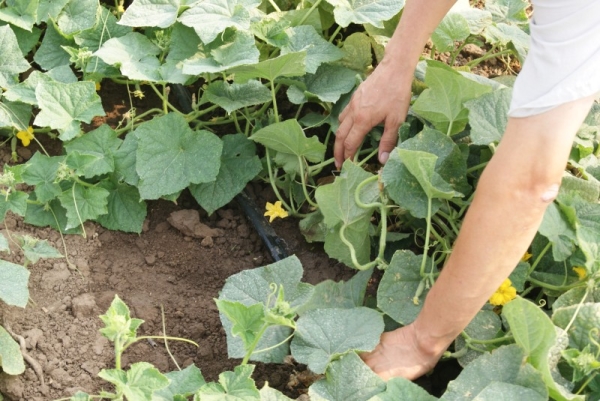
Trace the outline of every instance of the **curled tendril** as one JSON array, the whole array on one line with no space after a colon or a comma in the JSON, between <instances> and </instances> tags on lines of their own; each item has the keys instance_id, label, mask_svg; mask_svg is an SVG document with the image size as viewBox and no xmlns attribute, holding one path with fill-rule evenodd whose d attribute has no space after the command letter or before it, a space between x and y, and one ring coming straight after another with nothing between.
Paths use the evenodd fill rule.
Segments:
<instances>
[{"instance_id":1,"label":"curled tendril","mask_svg":"<svg viewBox=\"0 0 600 401\"><path fill-rule=\"evenodd\" d=\"M538 302L539 307L545 307L547 303L545 299L540 299Z\"/></svg>"},{"instance_id":2,"label":"curled tendril","mask_svg":"<svg viewBox=\"0 0 600 401\"><path fill-rule=\"evenodd\" d=\"M276 297L278 290L278 285L275 283L270 283L269 286L270 291L267 298L267 302L266 303L267 307L270 307L272 298L275 297Z\"/></svg>"},{"instance_id":3,"label":"curled tendril","mask_svg":"<svg viewBox=\"0 0 600 401\"><path fill-rule=\"evenodd\" d=\"M595 339L600 336L600 329L599 329L595 327L591 329L588 331L589 342L596 346L597 350L595 357L596 359L600 358L600 342L599 342Z\"/></svg>"}]
</instances>

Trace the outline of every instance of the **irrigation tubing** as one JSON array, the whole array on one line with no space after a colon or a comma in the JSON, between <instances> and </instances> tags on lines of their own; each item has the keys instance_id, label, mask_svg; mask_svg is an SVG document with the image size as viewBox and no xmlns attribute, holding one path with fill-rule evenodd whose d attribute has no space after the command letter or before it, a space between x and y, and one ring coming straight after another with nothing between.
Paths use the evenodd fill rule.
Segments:
<instances>
[{"instance_id":1,"label":"irrigation tubing","mask_svg":"<svg viewBox=\"0 0 600 401\"><path fill-rule=\"evenodd\" d=\"M247 219L252 225L275 262L285 258L288 256L287 246L284 240L278 236L273 228L264 216L263 211L244 190L234 198L244 213ZM188 89L180 84L171 85L172 91L178 102L182 112L187 113L193 112L192 105L192 97Z\"/></svg>"}]
</instances>

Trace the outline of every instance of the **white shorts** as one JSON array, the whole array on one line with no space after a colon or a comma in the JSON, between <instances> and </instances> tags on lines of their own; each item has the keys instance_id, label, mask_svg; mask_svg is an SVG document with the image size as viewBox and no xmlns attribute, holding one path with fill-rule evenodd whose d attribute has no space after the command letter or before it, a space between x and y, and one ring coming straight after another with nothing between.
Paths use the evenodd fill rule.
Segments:
<instances>
[{"instance_id":1,"label":"white shorts","mask_svg":"<svg viewBox=\"0 0 600 401\"><path fill-rule=\"evenodd\" d=\"M565 103L600 93L600 0L533 0L534 13L530 24L531 36L531 45L522 69L515 82L511 104L508 115L512 117L524 117L541 113Z\"/></svg>"}]
</instances>

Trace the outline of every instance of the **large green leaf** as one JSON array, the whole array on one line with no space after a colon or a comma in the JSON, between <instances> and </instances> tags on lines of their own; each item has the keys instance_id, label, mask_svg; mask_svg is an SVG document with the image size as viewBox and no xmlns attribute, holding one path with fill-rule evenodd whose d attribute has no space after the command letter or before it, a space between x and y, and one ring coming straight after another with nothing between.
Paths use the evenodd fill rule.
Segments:
<instances>
[{"instance_id":1,"label":"large green leaf","mask_svg":"<svg viewBox=\"0 0 600 401\"><path fill-rule=\"evenodd\" d=\"M230 84L225 81L215 81L208 85L203 94L203 100L205 100L218 105L230 113L236 110L249 106L265 103L271 100L271 92L259 80L250 80L243 84L234 83Z\"/></svg>"},{"instance_id":2,"label":"large green leaf","mask_svg":"<svg viewBox=\"0 0 600 401\"><path fill-rule=\"evenodd\" d=\"M21 351L20 346L4 328L0 325L0 365L5 373L12 375L17 375L22 374L25 370L25 366Z\"/></svg>"},{"instance_id":3,"label":"large green leaf","mask_svg":"<svg viewBox=\"0 0 600 401\"><path fill-rule=\"evenodd\" d=\"M397 14L402 8L405 2L401 1L379 0L327 0L327 2L334 6L334 17L337 24L343 27L347 27L350 23L361 24L370 24L379 28L383 28L383 21L388 20Z\"/></svg>"},{"instance_id":4,"label":"large green leaf","mask_svg":"<svg viewBox=\"0 0 600 401\"><path fill-rule=\"evenodd\" d=\"M90 51L96 51L107 41L114 38L126 35L132 31L129 27L118 24L116 17L107 9L101 6L101 12L98 20L94 27L78 33L74 36L75 43L82 48L86 48ZM96 61L92 59L88 62L92 64Z\"/></svg>"},{"instance_id":5,"label":"large green leaf","mask_svg":"<svg viewBox=\"0 0 600 401\"><path fill-rule=\"evenodd\" d=\"M548 399L548 392L540 373L529 364L524 362L525 352L515 344L501 347L490 354L483 355L467 366L455 380L450 382L447 390L440 399L446 401L466 401L470 400L485 401L492 401L501 400L506 401L520 399L530 401L543 401ZM515 395L519 397L513 399Z\"/></svg>"},{"instance_id":6,"label":"large green leaf","mask_svg":"<svg viewBox=\"0 0 600 401\"><path fill-rule=\"evenodd\" d=\"M442 20L431 36L432 41L439 52L447 52L453 50L456 42L463 42L471 33L470 27L468 22L460 13L448 13Z\"/></svg>"},{"instance_id":7,"label":"large green leaf","mask_svg":"<svg viewBox=\"0 0 600 401\"><path fill-rule=\"evenodd\" d=\"M68 155L67 159L67 163L76 170L77 174L86 178L90 178L108 173L113 172L115 167L114 158L114 154L123 142L117 135L118 134L105 124L88 133L65 144L64 147Z\"/></svg>"},{"instance_id":8,"label":"large green leaf","mask_svg":"<svg viewBox=\"0 0 600 401\"><path fill-rule=\"evenodd\" d=\"M153 401L153 393L157 390L163 389L169 385L169 379L148 362L138 362L131 365L130 369L127 372L120 369L104 369L98 373L99 377L113 384L120 389L127 399L131 401Z\"/></svg>"},{"instance_id":9,"label":"large green leaf","mask_svg":"<svg viewBox=\"0 0 600 401\"><path fill-rule=\"evenodd\" d=\"M469 324L464 331L472 338L478 340L490 340L497 337L502 327L501 319L499 317L493 310L480 310ZM464 367L483 354L479 351L471 348L467 348L466 354L458 358L459 364ZM462 335L455 338L455 351L461 351L466 345L466 341ZM478 344L478 349L490 349L484 344ZM492 345L493 349L498 345Z\"/></svg>"},{"instance_id":10,"label":"large green leaf","mask_svg":"<svg viewBox=\"0 0 600 401\"><path fill-rule=\"evenodd\" d=\"M372 351L379 342L380 336L384 328L383 318L380 313L370 308L358 307L359 308L345 309L335 308L311 310L302 315L297 321L295 334L291 344L291 351L294 359L301 363L307 364L309 369L316 373L325 373L328 364L340 356L352 351Z\"/></svg>"},{"instance_id":11,"label":"large green leaf","mask_svg":"<svg viewBox=\"0 0 600 401\"><path fill-rule=\"evenodd\" d=\"M341 95L350 92L354 87L356 83L356 73L350 69L336 65L325 64L319 67L315 74L307 74L300 79L298 85L291 85L288 90L287 94L291 102L297 104L305 103L311 98L315 97L324 102L329 102L334 103L338 101Z\"/></svg>"},{"instance_id":12,"label":"large green leaf","mask_svg":"<svg viewBox=\"0 0 600 401\"><path fill-rule=\"evenodd\" d=\"M323 161L325 150L325 146L319 141L318 137L314 136L307 138L302 128L296 119L292 119L278 123L272 124L255 132L250 139L278 152L284 153L306 158L309 161L316 163Z\"/></svg>"},{"instance_id":13,"label":"large green leaf","mask_svg":"<svg viewBox=\"0 0 600 401\"><path fill-rule=\"evenodd\" d=\"M306 65L306 72L311 73L315 73L321 64L336 61L342 58L344 53L334 45L325 40L312 26L306 25L302 25L287 29L287 34L289 39L287 44L281 48L281 55L306 51L306 57L305 61Z\"/></svg>"},{"instance_id":14,"label":"large green leaf","mask_svg":"<svg viewBox=\"0 0 600 401\"><path fill-rule=\"evenodd\" d=\"M88 187L77 183L73 183L72 187L62 192L58 197L62 206L66 209L67 223L66 229L74 228L82 224L88 220L93 220L102 215L106 214L108 211L107 207L109 192L105 189L98 186L92 186Z\"/></svg>"},{"instance_id":15,"label":"large green leaf","mask_svg":"<svg viewBox=\"0 0 600 401\"><path fill-rule=\"evenodd\" d=\"M21 248L25 257L31 264L35 264L42 258L61 258L64 256L45 240L38 239L27 235L17 236Z\"/></svg>"},{"instance_id":16,"label":"large green leaf","mask_svg":"<svg viewBox=\"0 0 600 401\"><path fill-rule=\"evenodd\" d=\"M292 399L284 395L280 392L279 391L269 387L267 382L265 385L260 391L260 400L263 401L292 401Z\"/></svg>"},{"instance_id":17,"label":"large green leaf","mask_svg":"<svg viewBox=\"0 0 600 401\"><path fill-rule=\"evenodd\" d=\"M260 1L250 0L205 0L194 4L180 16L178 20L184 24L193 28L201 39L203 43L207 44L211 42L222 32L227 28L233 27L241 31L246 31L250 29L251 15L252 10L260 4Z\"/></svg>"},{"instance_id":18,"label":"large green leaf","mask_svg":"<svg viewBox=\"0 0 600 401\"><path fill-rule=\"evenodd\" d=\"M100 7L98 0L70 0L61 11L57 19L58 26L61 32L66 35L71 35L76 33L93 27L96 22L98 8Z\"/></svg>"},{"instance_id":19,"label":"large green leaf","mask_svg":"<svg viewBox=\"0 0 600 401\"><path fill-rule=\"evenodd\" d=\"M258 174L262 169L262 165L256 153L254 144L241 134L223 136L223 151L218 175L214 181L207 183L190 185L190 191L194 197L198 202L209 214L231 201L236 195L242 191L246 184Z\"/></svg>"},{"instance_id":20,"label":"large green leaf","mask_svg":"<svg viewBox=\"0 0 600 401\"><path fill-rule=\"evenodd\" d=\"M131 185L137 186L139 179L136 169L136 155L138 144L138 140L135 134L131 134L126 136L119 149L114 153L115 175L118 180L122 180Z\"/></svg>"},{"instance_id":21,"label":"large green leaf","mask_svg":"<svg viewBox=\"0 0 600 401\"><path fill-rule=\"evenodd\" d=\"M338 63L352 70L360 73L364 73L373 65L372 42L371 38L362 32L356 32L345 38L342 49L344 53L344 58Z\"/></svg>"},{"instance_id":22,"label":"large green leaf","mask_svg":"<svg viewBox=\"0 0 600 401\"><path fill-rule=\"evenodd\" d=\"M572 346L582 350L589 345L593 348L600 339L600 333L592 331L600 326L600 302L588 302L586 303L557 308L552 317L552 321L559 327L563 329L569 327L568 334Z\"/></svg>"},{"instance_id":23,"label":"large green leaf","mask_svg":"<svg viewBox=\"0 0 600 401\"><path fill-rule=\"evenodd\" d=\"M34 191L38 201L45 203L55 198L63 192L57 181L57 173L62 163L65 163L65 156L47 156L40 152L36 152L32 158L27 163L22 173L22 179L26 184L35 186Z\"/></svg>"},{"instance_id":24,"label":"large green leaf","mask_svg":"<svg viewBox=\"0 0 600 401\"><path fill-rule=\"evenodd\" d=\"M525 0L489 0L485 2L485 10L490 12L492 14L493 22L497 23L522 24L528 24L528 18L526 12L527 7L529 7L529 3Z\"/></svg>"},{"instance_id":25,"label":"large green leaf","mask_svg":"<svg viewBox=\"0 0 600 401\"><path fill-rule=\"evenodd\" d=\"M551 397L558 401L576 400L583 401L584 397L572 394L569 390L555 381L554 376L559 376L556 367L560 355L560 351L566 347L566 341L562 341L561 337L557 337L555 326L547 315L539 309L539 307L530 301L518 297L507 304L503 308L503 315L506 319L516 342L524 350L528 360L541 374Z\"/></svg>"},{"instance_id":26,"label":"large green leaf","mask_svg":"<svg viewBox=\"0 0 600 401\"><path fill-rule=\"evenodd\" d=\"M215 135L207 131L192 131L183 117L175 113L171 113L164 116L156 118L139 126L135 131L138 141L136 156L136 169L140 179L139 188L142 199L156 199L179 191L190 185L214 181L219 171L223 142Z\"/></svg>"},{"instance_id":27,"label":"large green leaf","mask_svg":"<svg viewBox=\"0 0 600 401\"><path fill-rule=\"evenodd\" d=\"M99 216L96 221L106 228L119 231L141 233L144 221L147 215L147 207L146 202L142 201L137 188L123 183L116 182L112 180L103 180L99 185L110 193L107 199L107 207L108 213Z\"/></svg>"},{"instance_id":28,"label":"large green leaf","mask_svg":"<svg viewBox=\"0 0 600 401\"><path fill-rule=\"evenodd\" d=\"M60 134L60 139L64 141L72 139L79 135L81 132L80 122L90 123L93 117L105 114L101 101L97 93L93 82L78 82L67 84L59 82L41 82L36 89L36 96L40 110L35 119L34 124L41 127L49 127L59 130Z\"/></svg>"},{"instance_id":29,"label":"large green leaf","mask_svg":"<svg viewBox=\"0 0 600 401\"><path fill-rule=\"evenodd\" d=\"M53 1L46 0L42 0L39 4L37 15L37 23L46 22L50 19L55 20L58 16L63 8L70 0L51 0Z\"/></svg>"},{"instance_id":30,"label":"large green leaf","mask_svg":"<svg viewBox=\"0 0 600 401\"><path fill-rule=\"evenodd\" d=\"M465 102L465 106L469 112L469 124L471 128L470 136L473 144L487 146L492 143L499 142L505 130L508 119L507 115L513 90L509 88L505 88L489 93L485 94L475 99Z\"/></svg>"},{"instance_id":31,"label":"large green leaf","mask_svg":"<svg viewBox=\"0 0 600 401\"><path fill-rule=\"evenodd\" d=\"M306 72L305 62L306 58L306 52L300 52L296 53L290 53L274 58L268 59L257 64L251 65L246 65L234 68L230 71L235 74L235 81L244 82L250 79L257 78L261 78L272 81L280 77L295 77L304 75Z\"/></svg>"},{"instance_id":32,"label":"large green leaf","mask_svg":"<svg viewBox=\"0 0 600 401\"><path fill-rule=\"evenodd\" d=\"M462 76L457 72L438 62L428 60L425 79L428 89L422 92L414 104L413 109L417 114L431 122L437 129L450 135L455 134L462 131L468 122L468 110L464 107L464 103L491 91L490 87L480 84Z\"/></svg>"},{"instance_id":33,"label":"large green leaf","mask_svg":"<svg viewBox=\"0 0 600 401\"><path fill-rule=\"evenodd\" d=\"M232 31L228 30L223 34L209 44L199 44L197 47L198 51L187 59L183 61L182 66L183 73L193 75L221 72L241 65L254 64L258 62L260 54L255 42L254 38L250 33L243 31Z\"/></svg>"},{"instance_id":34,"label":"large green leaf","mask_svg":"<svg viewBox=\"0 0 600 401\"><path fill-rule=\"evenodd\" d=\"M438 131L427 128L414 137L401 143L398 149L416 151L437 156L432 177L438 175L434 184L439 182L440 178L447 183L452 183L452 189L466 195L470 189L466 181L466 163L458 146L449 138ZM391 199L411 213L414 217L425 218L427 214L428 197L416 176L412 174L401 158L400 154L397 150L392 152L388 161L384 167L382 174L382 180ZM432 204L432 213L436 212L441 205L441 200L434 198ZM449 194L450 188L442 186L443 190ZM416 165L411 168L414 170L418 170L418 159Z\"/></svg>"},{"instance_id":35,"label":"large green leaf","mask_svg":"<svg viewBox=\"0 0 600 401\"><path fill-rule=\"evenodd\" d=\"M178 16L179 10L182 4L181 0L135 0L126 10L119 22L122 25L137 27L143 27L150 26L162 28L167 28L174 24Z\"/></svg>"},{"instance_id":36,"label":"large green leaf","mask_svg":"<svg viewBox=\"0 0 600 401\"><path fill-rule=\"evenodd\" d=\"M6 214L9 210L18 215L23 216L25 215L27 207L27 201L29 196L27 193L19 191L11 191L8 195L4 195L0 196L0 221L4 220Z\"/></svg>"},{"instance_id":37,"label":"large green leaf","mask_svg":"<svg viewBox=\"0 0 600 401\"><path fill-rule=\"evenodd\" d=\"M40 46L34 54L33 58L36 63L45 70L49 70L56 67L70 64L70 55L64 50L63 46L71 46L75 44L74 40L65 37L59 33L53 23L49 23L46 28L42 42Z\"/></svg>"},{"instance_id":38,"label":"large green leaf","mask_svg":"<svg viewBox=\"0 0 600 401\"><path fill-rule=\"evenodd\" d=\"M24 131L27 130L32 113L31 106L18 102L12 102L4 100L3 102L0 102L0 127L8 127L15 128L20 131Z\"/></svg>"},{"instance_id":39,"label":"large green leaf","mask_svg":"<svg viewBox=\"0 0 600 401\"><path fill-rule=\"evenodd\" d=\"M401 400L420 401L433 401L438 399L431 395L420 386L402 377L396 377L387 381L387 385L385 391L369 399L369 401L397 401Z\"/></svg>"},{"instance_id":40,"label":"large green leaf","mask_svg":"<svg viewBox=\"0 0 600 401\"><path fill-rule=\"evenodd\" d=\"M547 238L552 244L552 248L554 260L558 261L562 261L571 255L575 248L576 232L563 214L557 204L553 203L548 206L541 225L539 229L539 233Z\"/></svg>"},{"instance_id":41,"label":"large green leaf","mask_svg":"<svg viewBox=\"0 0 600 401\"><path fill-rule=\"evenodd\" d=\"M10 87L18 82L18 75L30 68L29 64L23 56L18 45L17 39L12 29L7 25L3 26L0 26L0 48L2 48L3 56L0 60L0 86L4 88Z\"/></svg>"},{"instance_id":42,"label":"large green leaf","mask_svg":"<svg viewBox=\"0 0 600 401\"><path fill-rule=\"evenodd\" d=\"M234 302L226 300L216 300L217 306L220 312L228 318L232 323L231 332L232 335L241 339L244 344L245 349L250 349L250 347L256 339L257 335L265 323L264 305L258 303L253 305L247 306L239 302Z\"/></svg>"},{"instance_id":43,"label":"large green leaf","mask_svg":"<svg viewBox=\"0 0 600 401\"><path fill-rule=\"evenodd\" d=\"M315 401L363 401L368 400L373 396L380 393L385 390L386 386L384 381L380 378L367 366L361 360L357 354L351 352L332 363L327 371L325 379L320 380L310 386L309 391L310 400Z\"/></svg>"},{"instance_id":44,"label":"large green leaf","mask_svg":"<svg viewBox=\"0 0 600 401\"><path fill-rule=\"evenodd\" d=\"M469 26L470 31L472 35L477 35L481 34L486 27L492 24L492 15L489 11L473 7L466 7L460 9L456 11L465 18Z\"/></svg>"},{"instance_id":45,"label":"large green leaf","mask_svg":"<svg viewBox=\"0 0 600 401\"><path fill-rule=\"evenodd\" d=\"M176 397L179 396L185 399L198 391L206 383L201 373L199 368L192 364L182 370L166 373L165 375L170 381L169 386L160 390L154 392L152 400L155 401L178 401Z\"/></svg>"},{"instance_id":46,"label":"large green leaf","mask_svg":"<svg viewBox=\"0 0 600 401\"><path fill-rule=\"evenodd\" d=\"M160 81L162 80L159 70L160 62L156 56L160 53L160 49L145 36L136 32L132 32L123 36L110 39L103 43L101 47L93 54L108 64L119 66L122 74L131 79L137 80Z\"/></svg>"},{"instance_id":47,"label":"large green leaf","mask_svg":"<svg viewBox=\"0 0 600 401\"><path fill-rule=\"evenodd\" d=\"M219 379L218 383L209 383L202 387L196 394L198 400L243 401L261 401L261 396L251 376L254 369L254 365L242 365L235 367L233 372L229 371L219 374Z\"/></svg>"},{"instance_id":48,"label":"large green leaf","mask_svg":"<svg viewBox=\"0 0 600 401\"><path fill-rule=\"evenodd\" d=\"M13 305L25 308L27 304L29 297L28 285L29 271L22 266L4 260L0 260L0 298L8 305Z\"/></svg>"},{"instance_id":49,"label":"large green leaf","mask_svg":"<svg viewBox=\"0 0 600 401\"><path fill-rule=\"evenodd\" d=\"M516 26L503 23L498 23L498 24L487 27L483 34L488 42L495 46L499 45L504 46L512 45L521 63L523 63L528 53L530 38L528 34Z\"/></svg>"},{"instance_id":50,"label":"large green leaf","mask_svg":"<svg viewBox=\"0 0 600 401\"><path fill-rule=\"evenodd\" d=\"M396 321L404 325L411 323L417 316L422 307L422 304L429 289L424 289L419 297L415 299L418 287L420 286L423 279L420 274L420 268L423 256L414 254L408 250L402 250L395 253L388 267L385 271L378 288L377 295L377 304L380 309ZM429 259L426 262L426 273L437 273L437 269Z\"/></svg>"},{"instance_id":51,"label":"large green leaf","mask_svg":"<svg viewBox=\"0 0 600 401\"><path fill-rule=\"evenodd\" d=\"M80 233L82 228L78 225L72 228L67 228L67 212L58 199L54 199L49 202L44 204L32 203L27 203L27 208L24 220L25 223L42 227L49 226L64 233L73 234ZM30 196L31 200L35 201L35 197L33 193Z\"/></svg>"},{"instance_id":52,"label":"large green leaf","mask_svg":"<svg viewBox=\"0 0 600 401\"><path fill-rule=\"evenodd\" d=\"M219 299L239 302L247 306L258 304L266 304L273 291L271 284L284 288L285 301L295 308L305 304L311 296L313 290L312 286L301 282L303 271L301 263L296 256L291 256L276 263L255 269L245 270L228 278L220 294ZM289 336L290 332L289 328L281 327L270 327L258 343L257 350L268 348L280 343ZM228 355L233 358L241 358L246 354L241 340L230 335L232 326L229 320L222 316L221 320L227 334ZM269 351L253 355L252 359L267 362L282 362L284 357L289 354L289 344L285 343Z\"/></svg>"},{"instance_id":53,"label":"large green leaf","mask_svg":"<svg viewBox=\"0 0 600 401\"><path fill-rule=\"evenodd\" d=\"M4 8L0 9L0 20L5 21L13 25L28 31L31 31L33 26L35 23L37 18L38 0L23 1L15 0L7 0Z\"/></svg>"}]
</instances>

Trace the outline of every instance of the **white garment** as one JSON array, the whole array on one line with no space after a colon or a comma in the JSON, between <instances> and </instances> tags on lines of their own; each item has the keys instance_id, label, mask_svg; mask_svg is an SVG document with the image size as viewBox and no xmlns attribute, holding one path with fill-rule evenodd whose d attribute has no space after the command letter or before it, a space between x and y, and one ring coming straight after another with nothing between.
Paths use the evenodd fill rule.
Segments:
<instances>
[{"instance_id":1,"label":"white garment","mask_svg":"<svg viewBox=\"0 0 600 401\"><path fill-rule=\"evenodd\" d=\"M515 82L510 109L508 115L512 117L524 117L541 113L565 103L600 93L600 0L533 0L534 13L530 24L531 38L530 48L522 69Z\"/></svg>"}]
</instances>

